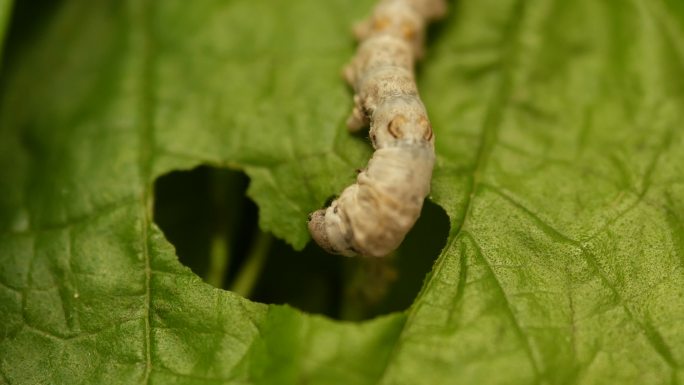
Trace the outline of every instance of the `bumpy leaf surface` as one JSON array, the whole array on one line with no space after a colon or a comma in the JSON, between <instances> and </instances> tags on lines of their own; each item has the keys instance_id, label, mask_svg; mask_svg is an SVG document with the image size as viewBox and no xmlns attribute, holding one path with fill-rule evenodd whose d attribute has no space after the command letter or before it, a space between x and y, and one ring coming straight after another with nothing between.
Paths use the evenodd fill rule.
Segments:
<instances>
[{"instance_id":1,"label":"bumpy leaf surface","mask_svg":"<svg viewBox=\"0 0 684 385\"><path fill-rule=\"evenodd\" d=\"M209 286L180 264L173 249L152 221L153 180L165 172L208 164L244 169L251 179L249 194L259 205L261 227L301 249L308 240L305 215L352 181L371 153L369 145L347 134L343 126L352 98L338 74L354 51L349 27L369 11L373 1L164 0L66 1L17 5L3 58L0 101L0 383L11 384L563 384L668 384L684 382L684 95L684 6L677 0L594 1L532 0L460 1L451 5L450 15L431 33L427 56L419 69L419 86L435 128L438 158L431 199L446 209L451 221L449 240L410 310L362 323L338 322L283 306L266 306Z\"/></svg>"}]
</instances>

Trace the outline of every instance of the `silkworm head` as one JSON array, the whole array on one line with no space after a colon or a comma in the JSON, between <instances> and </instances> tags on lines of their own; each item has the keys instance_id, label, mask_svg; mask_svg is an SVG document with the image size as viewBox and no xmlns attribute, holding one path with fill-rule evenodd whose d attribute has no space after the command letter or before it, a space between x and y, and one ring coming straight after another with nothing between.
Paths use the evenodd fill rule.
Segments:
<instances>
[{"instance_id":1,"label":"silkworm head","mask_svg":"<svg viewBox=\"0 0 684 385\"><path fill-rule=\"evenodd\" d=\"M333 248L330 242L327 233L325 223L325 217L326 209L321 209L310 214L309 219L308 225L309 231L314 241L322 248L328 252L333 254L338 252Z\"/></svg>"}]
</instances>

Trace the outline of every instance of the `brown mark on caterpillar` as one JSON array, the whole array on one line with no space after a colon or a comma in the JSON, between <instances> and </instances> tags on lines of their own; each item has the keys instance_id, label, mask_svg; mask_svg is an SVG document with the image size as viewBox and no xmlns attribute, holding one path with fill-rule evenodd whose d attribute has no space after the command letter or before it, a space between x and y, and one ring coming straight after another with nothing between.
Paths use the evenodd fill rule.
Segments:
<instances>
[{"instance_id":1,"label":"brown mark on caterpillar","mask_svg":"<svg viewBox=\"0 0 684 385\"><path fill-rule=\"evenodd\" d=\"M401 125L406 124L406 119L401 115L399 115L391 121L390 122L387 127L388 132L396 139L398 139L402 137Z\"/></svg>"}]
</instances>

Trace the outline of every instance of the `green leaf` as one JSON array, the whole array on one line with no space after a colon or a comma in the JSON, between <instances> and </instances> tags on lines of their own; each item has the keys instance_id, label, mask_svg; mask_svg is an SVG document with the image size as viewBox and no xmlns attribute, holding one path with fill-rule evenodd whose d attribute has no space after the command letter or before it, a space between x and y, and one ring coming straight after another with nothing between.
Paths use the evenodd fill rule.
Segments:
<instances>
[{"instance_id":1,"label":"green leaf","mask_svg":"<svg viewBox=\"0 0 684 385\"><path fill-rule=\"evenodd\" d=\"M170 171L207 164L244 169L251 179L249 194L258 204L260 226L300 249L307 243L306 215L351 182L370 155L370 145L347 134L343 124L352 99L338 73L354 51L349 26L369 12L373 1L313 0L86 1L66 0L52 4L17 2L5 55L0 90L0 383L215 384L478 384L581 383L667 384L683 382L684 350L684 122L684 7L680 1L506 0L463 1L452 4L450 16L432 31L427 58L419 69L419 85L436 132L438 160L430 199L445 208L452 222L448 242L410 310L362 323L338 322L287 307L259 304L207 285L179 262L172 247L151 220L154 178Z\"/></svg>"}]
</instances>

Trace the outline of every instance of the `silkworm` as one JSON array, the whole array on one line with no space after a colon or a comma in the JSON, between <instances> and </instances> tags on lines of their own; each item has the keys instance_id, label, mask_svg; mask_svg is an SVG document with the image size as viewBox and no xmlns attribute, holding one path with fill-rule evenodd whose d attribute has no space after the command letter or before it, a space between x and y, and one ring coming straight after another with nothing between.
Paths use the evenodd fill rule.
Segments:
<instances>
[{"instance_id":1,"label":"silkworm","mask_svg":"<svg viewBox=\"0 0 684 385\"><path fill-rule=\"evenodd\" d=\"M328 252L350 256L358 255L378 257L387 255L397 248L420 215L424 199L428 195L435 158L433 131L424 106L419 97L414 74L414 63L423 53L425 31L427 23L442 16L447 8L444 0L381 0L375 7L371 17L358 25L354 31L360 43L356 54L344 71L344 76L355 92L353 110L347 122L350 131L356 131L370 124L369 136L375 151L366 168L360 171L354 184L346 188L327 208L316 211L310 215L308 227L313 239Z\"/></svg>"}]
</instances>

